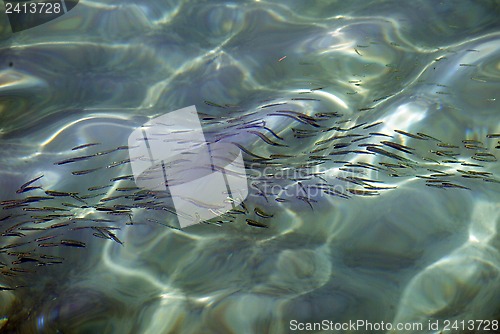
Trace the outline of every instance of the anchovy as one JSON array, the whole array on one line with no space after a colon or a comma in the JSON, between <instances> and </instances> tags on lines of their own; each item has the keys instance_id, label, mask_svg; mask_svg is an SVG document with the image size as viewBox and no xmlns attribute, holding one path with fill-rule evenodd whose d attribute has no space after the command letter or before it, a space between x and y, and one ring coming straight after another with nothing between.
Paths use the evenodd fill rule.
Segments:
<instances>
[{"instance_id":1,"label":"anchovy","mask_svg":"<svg viewBox=\"0 0 500 334\"><path fill-rule=\"evenodd\" d=\"M471 189L464 186L459 185L447 182L443 182L439 183L431 182L431 180L430 180L426 182L427 187L428 186L431 186L441 188L454 188L465 189L469 190Z\"/></svg>"},{"instance_id":2,"label":"anchovy","mask_svg":"<svg viewBox=\"0 0 500 334\"><path fill-rule=\"evenodd\" d=\"M40 227L22 227L18 228L19 230L28 231L42 231L46 230L46 228ZM35 223L37 223L36 221Z\"/></svg>"},{"instance_id":3,"label":"anchovy","mask_svg":"<svg viewBox=\"0 0 500 334\"><path fill-rule=\"evenodd\" d=\"M90 194L89 194L81 196L80 198L83 200L89 199L101 196L104 196L108 194L105 192L102 193Z\"/></svg>"},{"instance_id":4,"label":"anchovy","mask_svg":"<svg viewBox=\"0 0 500 334\"><path fill-rule=\"evenodd\" d=\"M252 156L257 158L259 159L266 160L270 160L267 158L265 158L261 156L255 154L251 152L238 143L234 142L231 142L231 143L239 148L245 153Z\"/></svg>"},{"instance_id":5,"label":"anchovy","mask_svg":"<svg viewBox=\"0 0 500 334\"><path fill-rule=\"evenodd\" d=\"M393 136L382 133L376 132L370 132L369 135L374 136L381 136L386 137L393 138Z\"/></svg>"},{"instance_id":6,"label":"anchovy","mask_svg":"<svg viewBox=\"0 0 500 334\"><path fill-rule=\"evenodd\" d=\"M368 190L364 190L348 188L346 190L355 195L368 196L373 196L380 195L380 192L376 191Z\"/></svg>"},{"instance_id":7,"label":"anchovy","mask_svg":"<svg viewBox=\"0 0 500 334\"><path fill-rule=\"evenodd\" d=\"M353 126L349 128L345 129L341 129L340 131L350 131L365 125L368 123L366 122L362 122L364 123L360 123Z\"/></svg>"},{"instance_id":8,"label":"anchovy","mask_svg":"<svg viewBox=\"0 0 500 334\"><path fill-rule=\"evenodd\" d=\"M299 138L297 139L304 138L308 138L316 136L313 134L306 134L294 133L294 138Z\"/></svg>"},{"instance_id":9,"label":"anchovy","mask_svg":"<svg viewBox=\"0 0 500 334\"><path fill-rule=\"evenodd\" d=\"M111 168L119 166L125 164L130 163L131 160L130 159L126 159L121 161L115 162L114 162L106 167L107 168Z\"/></svg>"},{"instance_id":10,"label":"anchovy","mask_svg":"<svg viewBox=\"0 0 500 334\"><path fill-rule=\"evenodd\" d=\"M437 146L445 148L458 148L458 146L453 145L445 143L440 142L440 143L437 144Z\"/></svg>"},{"instance_id":11,"label":"anchovy","mask_svg":"<svg viewBox=\"0 0 500 334\"><path fill-rule=\"evenodd\" d=\"M390 152L384 150L380 148L372 146L368 146L366 149L369 151L383 155L388 157L402 161L408 161L408 159L406 159Z\"/></svg>"},{"instance_id":12,"label":"anchovy","mask_svg":"<svg viewBox=\"0 0 500 334\"><path fill-rule=\"evenodd\" d=\"M400 163L398 164L382 162L379 162L379 164L385 167L392 168L405 168L410 167L410 166Z\"/></svg>"},{"instance_id":13,"label":"anchovy","mask_svg":"<svg viewBox=\"0 0 500 334\"><path fill-rule=\"evenodd\" d=\"M23 199L15 200L8 200L0 202L0 205L4 206L4 210L5 209L9 207L17 207L26 206L28 202L29 203L36 202L43 200L51 199L53 198L37 196L31 196L33 197L28 197Z\"/></svg>"},{"instance_id":14,"label":"anchovy","mask_svg":"<svg viewBox=\"0 0 500 334\"><path fill-rule=\"evenodd\" d=\"M140 190L140 188L138 187L120 187L115 189L117 190L115 191L125 192L129 191L133 191Z\"/></svg>"},{"instance_id":15,"label":"anchovy","mask_svg":"<svg viewBox=\"0 0 500 334\"><path fill-rule=\"evenodd\" d=\"M462 143L467 144L482 144L480 145L484 144L480 141L472 139L468 139L466 140L462 140Z\"/></svg>"},{"instance_id":16,"label":"anchovy","mask_svg":"<svg viewBox=\"0 0 500 334\"><path fill-rule=\"evenodd\" d=\"M20 193L24 192L25 189L33 183L42 178L44 176L42 173L42 175L31 180L27 182L20 186L20 187L16 192L16 193Z\"/></svg>"},{"instance_id":17,"label":"anchovy","mask_svg":"<svg viewBox=\"0 0 500 334\"><path fill-rule=\"evenodd\" d=\"M287 147L287 145L283 144L276 143L272 141L263 134L260 132L251 130L247 130L248 133L251 133L256 135L260 138L266 143L273 146L278 146Z\"/></svg>"},{"instance_id":18,"label":"anchovy","mask_svg":"<svg viewBox=\"0 0 500 334\"><path fill-rule=\"evenodd\" d=\"M276 138L282 140L284 140L284 138L283 138L278 135L272 130L269 128L265 126L261 127L270 133Z\"/></svg>"},{"instance_id":19,"label":"anchovy","mask_svg":"<svg viewBox=\"0 0 500 334\"><path fill-rule=\"evenodd\" d=\"M111 201L121 198L125 197L125 195L118 195L114 196L103 198L100 199L100 202L104 202Z\"/></svg>"},{"instance_id":20,"label":"anchovy","mask_svg":"<svg viewBox=\"0 0 500 334\"><path fill-rule=\"evenodd\" d=\"M497 160L497 159L493 154L489 153L479 153L479 152L477 153L471 157L473 159L478 161L487 162L496 162Z\"/></svg>"},{"instance_id":21,"label":"anchovy","mask_svg":"<svg viewBox=\"0 0 500 334\"><path fill-rule=\"evenodd\" d=\"M14 204L12 205L7 205L3 207L4 210L8 210L18 208L29 206L26 204Z\"/></svg>"},{"instance_id":22,"label":"anchovy","mask_svg":"<svg viewBox=\"0 0 500 334\"><path fill-rule=\"evenodd\" d=\"M89 159L95 156L96 155L88 155L84 156L81 156L67 159L57 162L54 163L54 165L62 165L66 164L80 161Z\"/></svg>"},{"instance_id":23,"label":"anchovy","mask_svg":"<svg viewBox=\"0 0 500 334\"><path fill-rule=\"evenodd\" d=\"M380 167L373 165L369 163L363 162L358 162L356 163L347 163L346 166L355 167L357 167L369 169L377 171L381 170L380 169Z\"/></svg>"},{"instance_id":24,"label":"anchovy","mask_svg":"<svg viewBox=\"0 0 500 334\"><path fill-rule=\"evenodd\" d=\"M67 240L62 240L61 239L60 244L64 246L77 247L81 248L86 247L86 244L83 242L78 241L74 240L66 239Z\"/></svg>"},{"instance_id":25,"label":"anchovy","mask_svg":"<svg viewBox=\"0 0 500 334\"><path fill-rule=\"evenodd\" d=\"M320 112L315 114L315 117L320 118L325 118L340 117L344 114L336 112L335 112Z\"/></svg>"},{"instance_id":26,"label":"anchovy","mask_svg":"<svg viewBox=\"0 0 500 334\"><path fill-rule=\"evenodd\" d=\"M283 103L277 103L269 104L262 106L261 105L261 109L275 106L278 106L283 105L288 103L285 102Z\"/></svg>"},{"instance_id":27,"label":"anchovy","mask_svg":"<svg viewBox=\"0 0 500 334\"><path fill-rule=\"evenodd\" d=\"M309 158L310 160L315 161L320 161L324 162L325 161L329 161L330 159L330 158L322 156L314 155L310 155Z\"/></svg>"},{"instance_id":28,"label":"anchovy","mask_svg":"<svg viewBox=\"0 0 500 334\"><path fill-rule=\"evenodd\" d=\"M41 243L37 245L40 247L56 247L61 245L58 243L49 242L47 243Z\"/></svg>"},{"instance_id":29,"label":"anchovy","mask_svg":"<svg viewBox=\"0 0 500 334\"><path fill-rule=\"evenodd\" d=\"M226 212L229 214L245 214L247 213L243 210L237 209L232 209Z\"/></svg>"},{"instance_id":30,"label":"anchovy","mask_svg":"<svg viewBox=\"0 0 500 334\"><path fill-rule=\"evenodd\" d=\"M454 153L453 151L449 150L440 150L436 151L432 150L430 152L439 156L443 156L452 157L457 156L460 154L458 153Z\"/></svg>"},{"instance_id":31,"label":"anchovy","mask_svg":"<svg viewBox=\"0 0 500 334\"><path fill-rule=\"evenodd\" d=\"M246 223L250 226L262 228L268 228L268 226L260 222L250 219L246 219Z\"/></svg>"},{"instance_id":32,"label":"anchovy","mask_svg":"<svg viewBox=\"0 0 500 334\"><path fill-rule=\"evenodd\" d=\"M396 186L392 187L383 187L367 185L366 184L365 189L372 190L383 190L394 189L398 188Z\"/></svg>"},{"instance_id":33,"label":"anchovy","mask_svg":"<svg viewBox=\"0 0 500 334\"><path fill-rule=\"evenodd\" d=\"M309 205L312 210L314 210L312 205L311 202L316 202L316 201L311 199L307 197L301 196L296 196L296 198L305 202Z\"/></svg>"},{"instance_id":34,"label":"anchovy","mask_svg":"<svg viewBox=\"0 0 500 334\"><path fill-rule=\"evenodd\" d=\"M109 150L101 152L96 153L90 156L91 157L106 155L117 151L123 150L127 150L131 148L135 148L139 146L133 146L131 147L126 145L124 146L120 146L114 149ZM151 140L153 139L149 139L147 140Z\"/></svg>"},{"instance_id":35,"label":"anchovy","mask_svg":"<svg viewBox=\"0 0 500 334\"><path fill-rule=\"evenodd\" d=\"M412 134L401 130L397 130L396 128L395 132L411 138L423 140L427 140L427 138L421 137L423 136Z\"/></svg>"},{"instance_id":36,"label":"anchovy","mask_svg":"<svg viewBox=\"0 0 500 334\"><path fill-rule=\"evenodd\" d=\"M441 142L440 140L436 138L421 132L417 132L417 135L425 139L425 138L434 140L440 142Z\"/></svg>"},{"instance_id":37,"label":"anchovy","mask_svg":"<svg viewBox=\"0 0 500 334\"><path fill-rule=\"evenodd\" d=\"M57 264L61 264L63 262L61 261L47 261L45 262L41 262L36 265L40 266L44 266Z\"/></svg>"},{"instance_id":38,"label":"anchovy","mask_svg":"<svg viewBox=\"0 0 500 334\"><path fill-rule=\"evenodd\" d=\"M134 176L132 175L122 175L124 176L120 176L110 179L110 181L115 182L113 181L128 180L134 180Z\"/></svg>"},{"instance_id":39,"label":"anchovy","mask_svg":"<svg viewBox=\"0 0 500 334\"><path fill-rule=\"evenodd\" d=\"M57 223L50 226L50 228L58 228L68 226L69 224L68 222L65 222L61 223Z\"/></svg>"},{"instance_id":40,"label":"anchovy","mask_svg":"<svg viewBox=\"0 0 500 334\"><path fill-rule=\"evenodd\" d=\"M482 146L478 146L477 144L464 144L464 147L468 149L477 149L475 150L482 149L486 149Z\"/></svg>"},{"instance_id":41,"label":"anchovy","mask_svg":"<svg viewBox=\"0 0 500 334\"><path fill-rule=\"evenodd\" d=\"M232 118L227 119L226 122L229 123L236 123L240 122L240 124L243 120L248 118L257 114L257 112L252 112L238 117Z\"/></svg>"},{"instance_id":42,"label":"anchovy","mask_svg":"<svg viewBox=\"0 0 500 334\"><path fill-rule=\"evenodd\" d=\"M42 187L38 186L30 186L26 187L24 189L20 189L15 192L17 193L23 193L34 190L38 189L42 189Z\"/></svg>"},{"instance_id":43,"label":"anchovy","mask_svg":"<svg viewBox=\"0 0 500 334\"><path fill-rule=\"evenodd\" d=\"M387 141L381 141L381 143L392 148L409 154L413 154L413 152L411 152L415 149L396 143Z\"/></svg>"},{"instance_id":44,"label":"anchovy","mask_svg":"<svg viewBox=\"0 0 500 334\"><path fill-rule=\"evenodd\" d=\"M13 267L9 269L14 272L28 273L32 273L33 271L34 270L30 270L23 268Z\"/></svg>"},{"instance_id":45,"label":"anchovy","mask_svg":"<svg viewBox=\"0 0 500 334\"><path fill-rule=\"evenodd\" d=\"M210 106L221 108L224 108L225 110L226 107L216 103L206 100L205 99L204 103Z\"/></svg>"},{"instance_id":46,"label":"anchovy","mask_svg":"<svg viewBox=\"0 0 500 334\"><path fill-rule=\"evenodd\" d=\"M112 240L120 244L121 245L123 245L123 242L117 238L115 234L109 230L116 230L120 228L114 227L104 227L92 226L91 228L96 231L98 232L93 234L93 235L100 238ZM154 222L158 223L160 222L156 221ZM153 220L149 219L147 219L151 221Z\"/></svg>"},{"instance_id":47,"label":"anchovy","mask_svg":"<svg viewBox=\"0 0 500 334\"><path fill-rule=\"evenodd\" d=\"M5 232L1 234L1 236L8 237L22 237L26 235L20 232Z\"/></svg>"},{"instance_id":48,"label":"anchovy","mask_svg":"<svg viewBox=\"0 0 500 334\"><path fill-rule=\"evenodd\" d=\"M353 183L357 185L362 185L366 182L362 182L364 181L358 179L355 177L350 176L346 177L337 176L336 179L340 179L339 180L348 182Z\"/></svg>"},{"instance_id":49,"label":"anchovy","mask_svg":"<svg viewBox=\"0 0 500 334\"><path fill-rule=\"evenodd\" d=\"M24 199L20 199L18 200L8 200L2 201L1 200L0 205L4 206L9 205L26 204L26 200Z\"/></svg>"},{"instance_id":50,"label":"anchovy","mask_svg":"<svg viewBox=\"0 0 500 334\"><path fill-rule=\"evenodd\" d=\"M214 142L217 142L223 139L224 139L238 135L238 133L228 133L226 134L222 134L216 135Z\"/></svg>"},{"instance_id":51,"label":"anchovy","mask_svg":"<svg viewBox=\"0 0 500 334\"><path fill-rule=\"evenodd\" d=\"M192 198L187 197L183 197L183 199L197 206L208 209L220 209L224 208L224 205L216 205L208 203L205 203Z\"/></svg>"},{"instance_id":52,"label":"anchovy","mask_svg":"<svg viewBox=\"0 0 500 334\"><path fill-rule=\"evenodd\" d=\"M41 261L32 256L28 256L30 255L26 256L20 256L19 255L18 260L12 262L13 265L17 265L17 264L38 262Z\"/></svg>"},{"instance_id":53,"label":"anchovy","mask_svg":"<svg viewBox=\"0 0 500 334\"><path fill-rule=\"evenodd\" d=\"M31 241L27 241L29 242L12 243L11 243L6 246L4 246L0 247L0 250L9 249L17 247L20 247L31 243Z\"/></svg>"},{"instance_id":54,"label":"anchovy","mask_svg":"<svg viewBox=\"0 0 500 334\"><path fill-rule=\"evenodd\" d=\"M100 167L98 167L96 168L84 170L70 172L73 174L71 175L85 175L96 171L102 168Z\"/></svg>"},{"instance_id":55,"label":"anchovy","mask_svg":"<svg viewBox=\"0 0 500 334\"><path fill-rule=\"evenodd\" d=\"M100 143L87 143L89 144L85 144L77 146L71 149L74 150L72 151L77 150L93 146L100 145Z\"/></svg>"},{"instance_id":56,"label":"anchovy","mask_svg":"<svg viewBox=\"0 0 500 334\"><path fill-rule=\"evenodd\" d=\"M109 241L110 237L110 236L107 235L100 231L97 234L97 232L92 234L93 236L104 239L108 239Z\"/></svg>"},{"instance_id":57,"label":"anchovy","mask_svg":"<svg viewBox=\"0 0 500 334\"><path fill-rule=\"evenodd\" d=\"M266 213L262 210L258 208L254 208L254 211L256 215L262 218L270 218L274 216L274 215Z\"/></svg>"},{"instance_id":58,"label":"anchovy","mask_svg":"<svg viewBox=\"0 0 500 334\"><path fill-rule=\"evenodd\" d=\"M471 167L485 167L483 166L478 164L463 162L461 164L462 166Z\"/></svg>"},{"instance_id":59,"label":"anchovy","mask_svg":"<svg viewBox=\"0 0 500 334\"><path fill-rule=\"evenodd\" d=\"M284 159L293 157L292 155L276 154L271 154L270 157L270 159Z\"/></svg>"},{"instance_id":60,"label":"anchovy","mask_svg":"<svg viewBox=\"0 0 500 334\"><path fill-rule=\"evenodd\" d=\"M381 97L374 100L373 101L373 102L377 102L388 98L394 95L387 95L382 97Z\"/></svg>"},{"instance_id":61,"label":"anchovy","mask_svg":"<svg viewBox=\"0 0 500 334\"><path fill-rule=\"evenodd\" d=\"M348 150L342 150L340 151L333 151L328 154L331 155L343 155L351 153L355 152L354 151Z\"/></svg>"},{"instance_id":62,"label":"anchovy","mask_svg":"<svg viewBox=\"0 0 500 334\"><path fill-rule=\"evenodd\" d=\"M458 169L457 170L457 171L463 174L468 174L482 176L492 176L493 174L489 172L481 171L476 171L470 170L472 171L466 171Z\"/></svg>"},{"instance_id":63,"label":"anchovy","mask_svg":"<svg viewBox=\"0 0 500 334\"><path fill-rule=\"evenodd\" d=\"M44 207L40 208L32 207L34 208L26 207L22 209L25 211L60 211L69 211L66 209L54 207Z\"/></svg>"},{"instance_id":64,"label":"anchovy","mask_svg":"<svg viewBox=\"0 0 500 334\"><path fill-rule=\"evenodd\" d=\"M39 242L48 240L53 239L61 235L49 235L51 236L46 236L37 238L36 237L35 242Z\"/></svg>"},{"instance_id":65,"label":"anchovy","mask_svg":"<svg viewBox=\"0 0 500 334\"><path fill-rule=\"evenodd\" d=\"M235 125L231 125L227 128L232 128L236 127L236 129L255 128L255 127L260 128L264 127L266 124L267 123L263 120L252 120L250 121L244 122L243 124L239 126Z\"/></svg>"},{"instance_id":66,"label":"anchovy","mask_svg":"<svg viewBox=\"0 0 500 334\"><path fill-rule=\"evenodd\" d=\"M308 115L294 111L290 110L277 110L276 112L266 114L269 116L283 116L291 118L304 124L308 124L313 126L316 127L320 127L320 125L316 123L315 119L312 117Z\"/></svg>"},{"instance_id":67,"label":"anchovy","mask_svg":"<svg viewBox=\"0 0 500 334\"><path fill-rule=\"evenodd\" d=\"M311 98L291 98L291 100L298 101L320 101L319 99Z\"/></svg>"},{"instance_id":68,"label":"anchovy","mask_svg":"<svg viewBox=\"0 0 500 334\"><path fill-rule=\"evenodd\" d=\"M368 139L371 137L369 136L364 136L362 137L356 138L351 141L351 143L352 143Z\"/></svg>"},{"instance_id":69,"label":"anchovy","mask_svg":"<svg viewBox=\"0 0 500 334\"><path fill-rule=\"evenodd\" d=\"M113 186L111 185L106 185L104 186L96 186L88 188L89 191L94 191L103 189L108 188Z\"/></svg>"}]
</instances>

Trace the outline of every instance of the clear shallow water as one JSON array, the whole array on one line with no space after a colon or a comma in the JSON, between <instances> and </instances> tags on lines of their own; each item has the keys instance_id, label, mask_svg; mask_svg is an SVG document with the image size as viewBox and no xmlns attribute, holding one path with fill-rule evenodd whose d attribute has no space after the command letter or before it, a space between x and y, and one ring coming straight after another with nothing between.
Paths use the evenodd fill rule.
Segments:
<instances>
[{"instance_id":1,"label":"clear shallow water","mask_svg":"<svg viewBox=\"0 0 500 334\"><path fill-rule=\"evenodd\" d=\"M82 2L65 16L39 27L11 35L6 18L2 25L0 91L1 201L46 195L41 189L16 195L21 184L43 174L36 186L86 196L87 209L79 200L57 197L45 203L30 203L28 207L58 207L70 211L34 212L2 205L2 232L19 223L48 230L18 230L25 236L2 236L0 286L16 288L0 292L0 306L6 332L47 333L288 333L290 320L304 322L364 320L372 322L400 323L499 318L499 189L498 138L486 137L499 132L500 32L496 2L437 4L433 2L266 2L122 2ZM227 217L222 225L202 224L179 231L161 224L172 225L176 219L165 211L133 206L137 200L124 198L101 200L123 193L117 189L133 186L133 181L109 181L131 173L129 164L105 168L129 157L125 149L82 161L61 165L53 164L78 155L104 152L125 145L131 131L153 117L190 105L197 105L208 139L236 143L268 161L245 155L252 194L244 201L248 212ZM13 264L20 254L62 256L62 264L36 266L42 261ZM86 226L109 226L123 244L93 236L95 229L73 229ZM87 247L39 247L40 243L67 239L83 241ZM309 115L315 122L272 115L286 109ZM112 205L127 206L128 214L109 214L94 208ZM301 199L296 197L302 187L324 190ZM387 140L410 148L411 155L381 143ZM268 228L255 228L244 223L246 218L263 222ZM374 182L355 184L344 179L361 176ZM73 147L94 141L102 144L73 152ZM97 171L82 176L71 173L100 167ZM404 161L382 154L377 148L398 155ZM47 222L35 225L33 216L43 216ZM267 144L254 130L281 146ZM342 193L325 194L325 184ZM274 217L257 217L254 207ZM276 186L261 194L265 181ZM465 188L438 188L444 182ZM372 191L367 185L390 188ZM113 186L92 192L90 187ZM64 214L68 217L46 217L51 214Z\"/></svg>"}]
</instances>

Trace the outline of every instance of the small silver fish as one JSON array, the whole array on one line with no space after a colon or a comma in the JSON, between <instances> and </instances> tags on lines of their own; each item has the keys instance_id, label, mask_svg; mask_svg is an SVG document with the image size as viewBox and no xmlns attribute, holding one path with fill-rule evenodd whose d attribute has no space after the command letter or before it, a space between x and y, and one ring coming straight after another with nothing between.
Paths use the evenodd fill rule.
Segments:
<instances>
[{"instance_id":1,"label":"small silver fish","mask_svg":"<svg viewBox=\"0 0 500 334\"><path fill-rule=\"evenodd\" d=\"M42 173L42 175L35 178L27 182L20 186L20 188L15 192L18 193L18 194L24 192L26 188L32 184L33 183L42 178L44 176Z\"/></svg>"},{"instance_id":2,"label":"small silver fish","mask_svg":"<svg viewBox=\"0 0 500 334\"><path fill-rule=\"evenodd\" d=\"M381 143L392 148L409 154L413 154L414 149L407 146L401 145L402 144L386 141L381 141Z\"/></svg>"},{"instance_id":3,"label":"small silver fish","mask_svg":"<svg viewBox=\"0 0 500 334\"><path fill-rule=\"evenodd\" d=\"M347 191L355 195L366 196L373 196L380 195L380 192L372 190L362 190L358 189L348 188Z\"/></svg>"},{"instance_id":4,"label":"small silver fish","mask_svg":"<svg viewBox=\"0 0 500 334\"><path fill-rule=\"evenodd\" d=\"M397 130L396 128L395 132L400 134L411 138L423 140L427 140L428 139L421 136L413 134L400 130Z\"/></svg>"},{"instance_id":5,"label":"small silver fish","mask_svg":"<svg viewBox=\"0 0 500 334\"><path fill-rule=\"evenodd\" d=\"M54 163L54 165L62 165L70 163L72 163L80 161L87 160L95 156L93 155L88 155L84 156L81 156L67 159L57 162Z\"/></svg>"},{"instance_id":6,"label":"small silver fish","mask_svg":"<svg viewBox=\"0 0 500 334\"><path fill-rule=\"evenodd\" d=\"M64 246L76 247L81 248L86 247L86 244L83 242L78 241L74 240L67 239L59 241L61 242L59 243Z\"/></svg>"},{"instance_id":7,"label":"small silver fish","mask_svg":"<svg viewBox=\"0 0 500 334\"><path fill-rule=\"evenodd\" d=\"M73 151L82 149L93 146L100 145L100 143L89 143L81 145L71 148L73 149L70 150L74 150Z\"/></svg>"},{"instance_id":8,"label":"small silver fish","mask_svg":"<svg viewBox=\"0 0 500 334\"><path fill-rule=\"evenodd\" d=\"M270 218L274 216L275 215L269 214L260 209L256 207L255 209L254 207L254 211L256 215L262 218Z\"/></svg>"},{"instance_id":9,"label":"small silver fish","mask_svg":"<svg viewBox=\"0 0 500 334\"><path fill-rule=\"evenodd\" d=\"M265 224L251 219L246 219L246 223L250 226L262 228L267 228L269 227Z\"/></svg>"},{"instance_id":10,"label":"small silver fish","mask_svg":"<svg viewBox=\"0 0 500 334\"><path fill-rule=\"evenodd\" d=\"M96 171L101 169L101 167L96 167L98 168L86 169L87 170L71 171L72 175L85 175Z\"/></svg>"}]
</instances>

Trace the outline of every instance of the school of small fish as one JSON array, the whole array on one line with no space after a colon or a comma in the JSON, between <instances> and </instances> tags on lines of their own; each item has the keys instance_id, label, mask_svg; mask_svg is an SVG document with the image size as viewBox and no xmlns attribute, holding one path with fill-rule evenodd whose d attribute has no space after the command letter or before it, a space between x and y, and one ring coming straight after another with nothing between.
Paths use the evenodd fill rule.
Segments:
<instances>
[{"instance_id":1,"label":"school of small fish","mask_svg":"<svg viewBox=\"0 0 500 334\"><path fill-rule=\"evenodd\" d=\"M273 229L273 215L279 207L299 208L303 206L313 211L322 197L336 198L340 201L349 200L354 196L363 197L379 196L397 187L398 182L403 179L420 179L426 186L443 190L469 191L475 183L461 181L474 179L478 182L500 183L499 177L485 170L488 164L497 163L497 152L486 149L493 145L495 151L500 149L500 133L490 133L483 138L465 139L460 143L445 143L432 134L412 133L397 129L390 131L377 129L384 125L383 121L354 124L340 112L335 111L310 114L300 112L288 107L289 103L316 103L318 98L295 97L287 101L272 102L264 101L257 111L241 115L237 107L206 101L210 112L199 113L209 141L231 143L237 146L244 154L250 192L249 197L235 208L205 223L215 225L244 223L251 229ZM105 183L93 184L94 176L102 170L109 170L130 164L131 159L126 157L128 146L108 147L103 143L91 142L67 149L74 156L53 163L54 167L72 164L71 177L78 177L89 186L86 192L45 188L41 184L44 174L38 175L18 187L12 198L1 202L0 230L2 235L0 273L10 285L1 284L0 291L22 287L16 280L18 276L37 272L40 267L64 263L64 256L55 256L45 250L55 248L86 248L86 242L74 237L68 238L68 232L79 231L78 236L91 236L126 246L116 233L126 224L156 223L174 229L175 209L164 203L169 194L137 188L133 175L117 173ZM150 219L146 222L133 221L133 212L138 210L153 210L168 213L164 221ZM79 164L84 161L93 163L93 168L82 168ZM360 109L359 113L369 113L372 107ZM201 207L207 207L202 203L194 202ZM287 124L280 128L274 124ZM250 146L248 137L253 137Z\"/></svg>"}]
</instances>

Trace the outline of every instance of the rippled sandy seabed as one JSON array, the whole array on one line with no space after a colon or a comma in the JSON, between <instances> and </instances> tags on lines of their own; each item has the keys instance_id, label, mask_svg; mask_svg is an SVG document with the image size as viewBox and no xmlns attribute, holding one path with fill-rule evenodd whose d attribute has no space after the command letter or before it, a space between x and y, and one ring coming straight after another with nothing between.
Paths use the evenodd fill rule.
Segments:
<instances>
[{"instance_id":1,"label":"rippled sandy seabed","mask_svg":"<svg viewBox=\"0 0 500 334\"><path fill-rule=\"evenodd\" d=\"M5 14L1 18L0 73L0 232L0 327L8 333L289 333L291 320L305 322L363 320L374 323L423 323L425 330L407 333L431 333L427 321L500 319L500 245L498 231L500 220L500 137L500 4L495 1L207 1L107 1L82 1L67 14L42 26L12 34ZM190 105L196 105L208 140L237 144L243 149L251 193L241 206L221 217L180 230L171 227L177 222L158 194L135 190L126 147L129 134L150 119ZM93 157L61 164L54 163L87 155ZM397 332L362 329L345 333ZM89 143L100 144L72 151L77 146ZM40 179L22 188L23 184L42 175Z\"/></svg>"}]
</instances>

